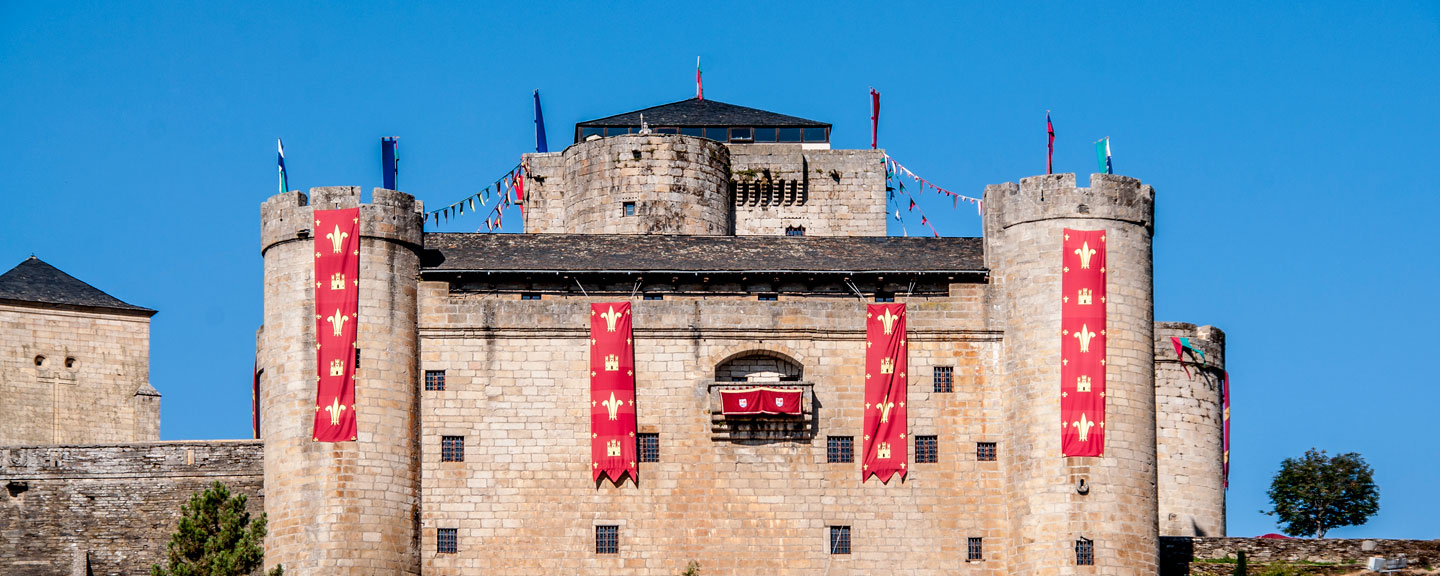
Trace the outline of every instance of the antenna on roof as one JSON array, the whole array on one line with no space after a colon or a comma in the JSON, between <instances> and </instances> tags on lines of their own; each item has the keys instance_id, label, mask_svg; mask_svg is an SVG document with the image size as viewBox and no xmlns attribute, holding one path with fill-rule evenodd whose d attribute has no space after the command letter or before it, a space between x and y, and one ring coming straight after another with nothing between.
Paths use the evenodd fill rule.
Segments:
<instances>
[{"instance_id":1,"label":"antenna on roof","mask_svg":"<svg viewBox=\"0 0 1440 576\"><path fill-rule=\"evenodd\" d=\"M638 134L642 135L646 135L651 134L651 130L649 129L647 124L644 119L643 112L640 116L641 122L641 126Z\"/></svg>"}]
</instances>

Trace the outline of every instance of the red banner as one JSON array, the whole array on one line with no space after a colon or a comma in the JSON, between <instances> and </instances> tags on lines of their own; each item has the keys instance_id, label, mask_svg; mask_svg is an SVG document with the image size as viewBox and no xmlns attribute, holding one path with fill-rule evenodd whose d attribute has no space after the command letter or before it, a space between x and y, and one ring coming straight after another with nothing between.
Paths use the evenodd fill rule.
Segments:
<instances>
[{"instance_id":1,"label":"red banner","mask_svg":"<svg viewBox=\"0 0 1440 576\"><path fill-rule=\"evenodd\" d=\"M356 441L357 426L354 404L358 317L359 236L358 208L335 210L315 210L315 244L315 299L317 354L317 405L313 428L313 440L323 442Z\"/></svg>"},{"instance_id":2,"label":"red banner","mask_svg":"<svg viewBox=\"0 0 1440 576\"><path fill-rule=\"evenodd\" d=\"M1225 487L1228 489L1228 479L1230 464L1230 413L1231 403L1228 371L1224 373L1224 378L1222 395L1223 409L1223 458L1222 462L1224 482Z\"/></svg>"},{"instance_id":3,"label":"red banner","mask_svg":"<svg viewBox=\"0 0 1440 576\"><path fill-rule=\"evenodd\" d=\"M612 482L619 483L627 472L633 481L638 482L636 439L635 385L631 306L627 303L592 303L590 321L591 342L590 361L591 392L592 464L592 480L597 480L603 475L608 475Z\"/></svg>"},{"instance_id":4,"label":"red banner","mask_svg":"<svg viewBox=\"0 0 1440 576\"><path fill-rule=\"evenodd\" d=\"M1101 457L1104 451L1106 360L1106 269L1105 230L1087 231L1065 229L1062 254L1062 358L1061 381L1062 455L1066 457Z\"/></svg>"},{"instance_id":5,"label":"red banner","mask_svg":"<svg viewBox=\"0 0 1440 576\"><path fill-rule=\"evenodd\" d=\"M752 415L765 414L798 415L802 413L801 401L803 392L799 389L791 388L752 387L748 388L721 389L722 410L725 415Z\"/></svg>"},{"instance_id":6,"label":"red banner","mask_svg":"<svg viewBox=\"0 0 1440 576\"><path fill-rule=\"evenodd\" d=\"M866 327L867 331L866 348L864 434L863 438L862 483L874 474L887 483L895 472L905 476L908 457L906 434L907 348L906 333L906 304L868 304Z\"/></svg>"}]
</instances>

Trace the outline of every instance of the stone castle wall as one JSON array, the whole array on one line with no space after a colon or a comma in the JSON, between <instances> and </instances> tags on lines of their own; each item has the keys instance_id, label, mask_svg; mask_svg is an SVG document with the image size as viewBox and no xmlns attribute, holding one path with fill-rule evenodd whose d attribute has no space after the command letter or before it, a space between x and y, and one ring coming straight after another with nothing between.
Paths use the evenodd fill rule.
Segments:
<instances>
[{"instance_id":1,"label":"stone castle wall","mask_svg":"<svg viewBox=\"0 0 1440 576\"><path fill-rule=\"evenodd\" d=\"M178 522L183 504L195 493L218 481L248 498L247 511L258 517L263 507L261 462L263 447L259 441L200 441L126 444L0 447L0 574L19 576L93 575L98 576L148 574L151 565L164 560L165 547Z\"/></svg>"},{"instance_id":2,"label":"stone castle wall","mask_svg":"<svg viewBox=\"0 0 1440 576\"><path fill-rule=\"evenodd\" d=\"M149 317L143 314L112 311L62 309L37 305L0 304L0 399L0 445L134 442L153 441L159 438L160 395L149 383Z\"/></svg>"},{"instance_id":3,"label":"stone castle wall","mask_svg":"<svg viewBox=\"0 0 1440 576\"><path fill-rule=\"evenodd\" d=\"M1161 534L1167 536L1224 536L1226 532L1223 460L1223 419L1222 387L1225 362L1225 341L1223 332L1212 326L1197 327L1193 324L1162 322L1155 325L1155 353L1159 519ZM1191 344L1204 351L1204 361L1186 355L1184 367L1176 357L1171 337L1189 337Z\"/></svg>"},{"instance_id":4,"label":"stone castle wall","mask_svg":"<svg viewBox=\"0 0 1440 576\"><path fill-rule=\"evenodd\" d=\"M788 227L803 227L806 236L884 236L886 232L886 189L883 150L803 150L801 145L769 144L730 145L735 211L735 234L740 235L784 235Z\"/></svg>"}]
</instances>

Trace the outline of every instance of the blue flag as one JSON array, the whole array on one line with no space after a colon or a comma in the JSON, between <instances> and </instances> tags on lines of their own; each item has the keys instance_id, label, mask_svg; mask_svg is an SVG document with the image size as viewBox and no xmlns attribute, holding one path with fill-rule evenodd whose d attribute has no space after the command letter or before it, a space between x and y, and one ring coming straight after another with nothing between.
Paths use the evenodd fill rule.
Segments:
<instances>
[{"instance_id":1,"label":"blue flag","mask_svg":"<svg viewBox=\"0 0 1440 576\"><path fill-rule=\"evenodd\" d=\"M1113 174L1113 169L1109 141L1108 136L1096 142L1096 148L1098 165L1098 169L1102 172L1108 174Z\"/></svg>"},{"instance_id":2,"label":"blue flag","mask_svg":"<svg viewBox=\"0 0 1440 576\"><path fill-rule=\"evenodd\" d=\"M397 190L398 170L398 158L397 154L398 142L398 137L384 137L382 140L382 168L383 188L390 190Z\"/></svg>"},{"instance_id":3,"label":"blue flag","mask_svg":"<svg viewBox=\"0 0 1440 576\"><path fill-rule=\"evenodd\" d=\"M536 153L544 153L548 152L548 147L546 137L542 111L537 88L534 92L534 110L536 130Z\"/></svg>"}]
</instances>

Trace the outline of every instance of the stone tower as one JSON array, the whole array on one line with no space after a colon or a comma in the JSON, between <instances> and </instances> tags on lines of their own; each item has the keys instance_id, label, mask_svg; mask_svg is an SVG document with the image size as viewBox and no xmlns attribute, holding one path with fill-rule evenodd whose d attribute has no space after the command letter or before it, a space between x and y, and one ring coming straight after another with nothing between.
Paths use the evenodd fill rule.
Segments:
<instances>
[{"instance_id":1,"label":"stone tower","mask_svg":"<svg viewBox=\"0 0 1440 576\"><path fill-rule=\"evenodd\" d=\"M1159 517L1161 534L1167 536L1193 536L1216 537L1226 535L1222 389L1225 369L1225 335L1219 328L1176 322L1158 322L1155 328L1157 439ZM1203 357L1192 357L1187 353L1182 362L1175 353L1171 337L1188 338L1192 346L1203 352Z\"/></svg>"},{"instance_id":2,"label":"stone tower","mask_svg":"<svg viewBox=\"0 0 1440 576\"><path fill-rule=\"evenodd\" d=\"M1093 547L1095 566L1107 566L1110 574L1153 575L1158 570L1152 256L1153 189L1129 177L1093 174L1090 188L1077 188L1074 174L1050 174L985 188L985 256L993 285L992 313L1005 330L1002 367L1009 389L1002 401L1009 457L1006 462L1013 574L1086 574L1090 568L1077 568L1076 542L1088 539ZM1107 369L1104 458L1062 458L1060 432L1061 245L1064 228L1107 231Z\"/></svg>"},{"instance_id":3,"label":"stone tower","mask_svg":"<svg viewBox=\"0 0 1440 576\"><path fill-rule=\"evenodd\" d=\"M261 206L264 271L264 323L257 338L261 386L261 425L265 448L265 507L270 526L265 544L267 569L281 563L288 574L419 574L419 497L420 493L416 300L422 230L422 207L409 194L376 188L371 204L361 204L359 187L312 188L310 198L297 190L273 196ZM314 303L313 210L360 207L361 254L356 405L359 433L356 442L320 443L311 441L317 380Z\"/></svg>"}]
</instances>

